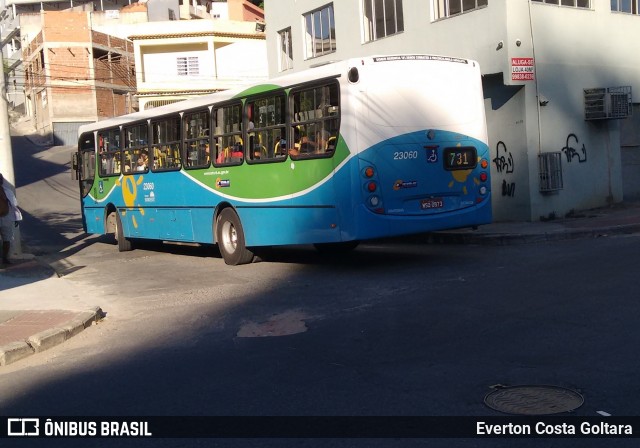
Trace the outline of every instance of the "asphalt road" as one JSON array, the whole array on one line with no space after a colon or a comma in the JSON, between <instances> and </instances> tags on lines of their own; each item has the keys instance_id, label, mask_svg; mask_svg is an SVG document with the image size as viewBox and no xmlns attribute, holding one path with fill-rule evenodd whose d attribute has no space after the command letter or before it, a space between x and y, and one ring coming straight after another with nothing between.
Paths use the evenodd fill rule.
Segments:
<instances>
[{"instance_id":1,"label":"asphalt road","mask_svg":"<svg viewBox=\"0 0 640 448\"><path fill-rule=\"evenodd\" d=\"M637 324L640 308L637 298L640 236L636 235L518 246L415 245L402 240L365 244L347 257L324 259L310 247L275 249L263 255L263 262L237 267L226 266L214 249L148 244L132 252L122 253L107 239L78 233L77 203L69 199L74 186L64 179L62 149L34 153L46 161L38 176L18 176L18 187L35 189L20 198L32 221L24 224L24 234L36 250L74 265L64 278L77 284L79 294L87 290L107 314L106 320L57 347L4 368L0 377L0 412L7 415L254 416L356 415L501 416L483 403L493 385L555 385L579 391L586 400L572 415L597 418L599 410L616 416L637 415L640 403L639 360L635 355L640 339ZM286 440L109 440L59 441L65 447L74 442L83 446L459 446L463 447L532 446L638 446L634 440L543 439L539 440L470 439ZM32 440L27 446L52 446L54 440ZM30 202L47 194L47 204ZM54 208L58 219L49 219Z\"/></svg>"}]
</instances>

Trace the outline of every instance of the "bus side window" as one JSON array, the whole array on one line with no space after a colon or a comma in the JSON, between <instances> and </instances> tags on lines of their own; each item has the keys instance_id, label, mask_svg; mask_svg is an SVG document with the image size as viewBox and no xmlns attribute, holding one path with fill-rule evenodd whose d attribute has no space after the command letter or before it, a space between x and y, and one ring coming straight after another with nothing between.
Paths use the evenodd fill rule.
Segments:
<instances>
[{"instance_id":1,"label":"bus side window","mask_svg":"<svg viewBox=\"0 0 640 448\"><path fill-rule=\"evenodd\" d=\"M125 139L123 153L123 173L146 172L148 169L148 126L147 121L130 126L123 127Z\"/></svg>"},{"instance_id":2,"label":"bus side window","mask_svg":"<svg viewBox=\"0 0 640 448\"><path fill-rule=\"evenodd\" d=\"M294 132L300 135L298 142L298 148L290 149L289 153L292 158L306 158L331 157L335 151L338 139L340 115L338 83L333 82L328 84L293 92L292 96L293 112L293 118L292 125Z\"/></svg>"},{"instance_id":3,"label":"bus side window","mask_svg":"<svg viewBox=\"0 0 640 448\"><path fill-rule=\"evenodd\" d=\"M120 134L120 128L114 128L99 132L98 135L99 146L98 148L100 160L99 171L101 176L119 175L121 171Z\"/></svg>"},{"instance_id":4,"label":"bus side window","mask_svg":"<svg viewBox=\"0 0 640 448\"><path fill-rule=\"evenodd\" d=\"M154 150L154 163L152 169L155 171L173 170L181 168L180 146L181 134L180 117L176 115L159 120L151 123L151 139Z\"/></svg>"},{"instance_id":5,"label":"bus side window","mask_svg":"<svg viewBox=\"0 0 640 448\"><path fill-rule=\"evenodd\" d=\"M244 157L244 148L242 136L242 109L239 103L218 108L213 111L214 115L213 119L214 125L215 157L213 161L215 166L236 165L242 164Z\"/></svg>"},{"instance_id":6,"label":"bus side window","mask_svg":"<svg viewBox=\"0 0 640 448\"><path fill-rule=\"evenodd\" d=\"M285 95L281 94L265 98L260 98L247 103L247 116L249 123L253 123L253 128L248 129L248 142L249 156L251 160L263 162L266 161L272 162L285 160L286 156L286 152L280 147L286 145L285 118Z\"/></svg>"},{"instance_id":7,"label":"bus side window","mask_svg":"<svg viewBox=\"0 0 640 448\"><path fill-rule=\"evenodd\" d=\"M209 166L210 162L210 153L209 110L201 110L195 112L185 113L183 117L183 140L185 147L185 160L187 168L203 168Z\"/></svg>"}]
</instances>

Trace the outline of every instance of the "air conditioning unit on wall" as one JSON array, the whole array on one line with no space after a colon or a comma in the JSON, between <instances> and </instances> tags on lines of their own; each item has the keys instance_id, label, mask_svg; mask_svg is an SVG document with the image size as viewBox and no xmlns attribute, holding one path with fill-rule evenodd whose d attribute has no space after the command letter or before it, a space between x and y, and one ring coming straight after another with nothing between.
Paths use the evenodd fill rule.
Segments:
<instances>
[{"instance_id":1,"label":"air conditioning unit on wall","mask_svg":"<svg viewBox=\"0 0 640 448\"><path fill-rule=\"evenodd\" d=\"M632 115L632 103L631 86L625 86L621 87L597 88L584 89L585 116L585 120L618 119L626 118Z\"/></svg>"}]
</instances>

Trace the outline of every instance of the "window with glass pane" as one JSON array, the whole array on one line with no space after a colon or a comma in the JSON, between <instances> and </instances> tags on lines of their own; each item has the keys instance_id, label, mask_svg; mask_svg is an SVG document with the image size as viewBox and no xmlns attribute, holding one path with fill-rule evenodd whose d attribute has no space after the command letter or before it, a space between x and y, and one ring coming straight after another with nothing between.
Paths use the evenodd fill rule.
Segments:
<instances>
[{"instance_id":1,"label":"window with glass pane","mask_svg":"<svg viewBox=\"0 0 640 448\"><path fill-rule=\"evenodd\" d=\"M317 10L311 12L304 15L305 31L306 58L309 59L331 53L336 51L335 28L333 4L329 4Z\"/></svg>"},{"instance_id":2,"label":"window with glass pane","mask_svg":"<svg viewBox=\"0 0 640 448\"><path fill-rule=\"evenodd\" d=\"M590 8L590 0L531 0L535 2L550 4L581 8Z\"/></svg>"},{"instance_id":3,"label":"window with glass pane","mask_svg":"<svg viewBox=\"0 0 640 448\"><path fill-rule=\"evenodd\" d=\"M404 31L403 15L402 0L364 0L363 7L364 16L363 17L364 41L368 42Z\"/></svg>"},{"instance_id":4,"label":"window with glass pane","mask_svg":"<svg viewBox=\"0 0 640 448\"><path fill-rule=\"evenodd\" d=\"M146 122L123 128L125 139L125 146L122 152L123 158L123 173L143 172L147 172L149 163L148 152L148 127Z\"/></svg>"},{"instance_id":5,"label":"window with glass pane","mask_svg":"<svg viewBox=\"0 0 640 448\"><path fill-rule=\"evenodd\" d=\"M292 44L291 29L290 27L278 32L279 46L279 71L284 71L293 68Z\"/></svg>"},{"instance_id":6,"label":"window with glass pane","mask_svg":"<svg viewBox=\"0 0 640 448\"><path fill-rule=\"evenodd\" d=\"M180 116L173 116L151 123L151 141L153 153L153 159L152 170L157 171L179 169L181 166L181 155L180 146L181 142L180 121Z\"/></svg>"},{"instance_id":7,"label":"window with glass pane","mask_svg":"<svg viewBox=\"0 0 640 448\"><path fill-rule=\"evenodd\" d=\"M80 158L79 163L79 178L81 185L81 189L83 197L89 193L94 182L96 161L95 140L93 132L87 132L89 133L82 134L79 140L79 154Z\"/></svg>"},{"instance_id":8,"label":"window with glass pane","mask_svg":"<svg viewBox=\"0 0 640 448\"><path fill-rule=\"evenodd\" d=\"M288 146L289 152L293 159L304 158L329 157L334 153L338 135L340 117L339 98L339 92L337 82L299 91L293 93L293 118L291 124L292 144Z\"/></svg>"},{"instance_id":9,"label":"window with glass pane","mask_svg":"<svg viewBox=\"0 0 640 448\"><path fill-rule=\"evenodd\" d=\"M484 7L488 6L488 0L432 0L432 4L434 13L434 17L436 20L456 15Z\"/></svg>"},{"instance_id":10,"label":"window with glass pane","mask_svg":"<svg viewBox=\"0 0 640 448\"><path fill-rule=\"evenodd\" d=\"M105 130L98 133L98 151L100 155L100 175L104 176L113 175L119 175L121 172L121 156L120 151L121 147L120 132L119 128L112 128L114 129Z\"/></svg>"},{"instance_id":11,"label":"window with glass pane","mask_svg":"<svg viewBox=\"0 0 640 448\"><path fill-rule=\"evenodd\" d=\"M213 163L218 166L223 165L238 165L242 163L244 158L244 148L242 136L242 108L240 104L235 104L220 108L214 111L214 139L216 150L216 157Z\"/></svg>"},{"instance_id":12,"label":"window with glass pane","mask_svg":"<svg viewBox=\"0 0 640 448\"><path fill-rule=\"evenodd\" d=\"M280 95L259 99L247 103L247 116L250 121L248 132L248 158L252 161L271 161L284 160L286 157L282 142L286 141L285 128L285 99L284 95Z\"/></svg>"},{"instance_id":13,"label":"window with glass pane","mask_svg":"<svg viewBox=\"0 0 640 448\"><path fill-rule=\"evenodd\" d=\"M208 109L203 111L189 112L185 113L183 117L183 128L185 156L183 157L187 168L200 168L208 166L210 162L209 113Z\"/></svg>"},{"instance_id":14,"label":"window with glass pane","mask_svg":"<svg viewBox=\"0 0 640 448\"><path fill-rule=\"evenodd\" d=\"M611 0L611 10L613 11L626 13L633 14L639 14L640 8L640 0Z\"/></svg>"}]
</instances>

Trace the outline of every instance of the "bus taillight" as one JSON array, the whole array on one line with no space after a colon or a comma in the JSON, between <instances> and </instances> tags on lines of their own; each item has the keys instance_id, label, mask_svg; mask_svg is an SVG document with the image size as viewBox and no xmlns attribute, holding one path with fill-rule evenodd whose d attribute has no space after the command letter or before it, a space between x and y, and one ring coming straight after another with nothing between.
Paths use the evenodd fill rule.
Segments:
<instances>
[{"instance_id":1,"label":"bus taillight","mask_svg":"<svg viewBox=\"0 0 640 448\"><path fill-rule=\"evenodd\" d=\"M482 182L486 182L488 178L488 176L486 172L481 172L480 175L480 179Z\"/></svg>"},{"instance_id":2,"label":"bus taillight","mask_svg":"<svg viewBox=\"0 0 640 448\"><path fill-rule=\"evenodd\" d=\"M363 183L363 188L366 194L365 199L365 204L375 213L380 214L384 214L383 201L379 194L375 194L379 189L376 169L372 166L368 164L361 172L362 176L367 180Z\"/></svg>"}]
</instances>

